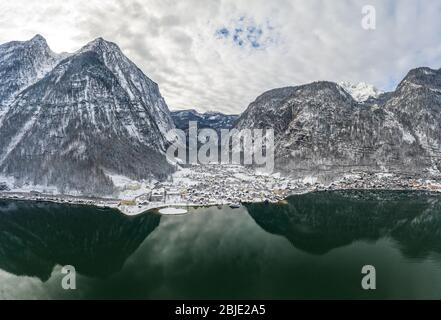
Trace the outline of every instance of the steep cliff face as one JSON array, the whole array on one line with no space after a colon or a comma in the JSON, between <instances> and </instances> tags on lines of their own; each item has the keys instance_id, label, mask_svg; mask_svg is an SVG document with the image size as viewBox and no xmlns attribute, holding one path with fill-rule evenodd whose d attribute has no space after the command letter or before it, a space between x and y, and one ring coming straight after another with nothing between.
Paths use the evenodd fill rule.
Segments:
<instances>
[{"instance_id":1,"label":"steep cliff face","mask_svg":"<svg viewBox=\"0 0 441 320\"><path fill-rule=\"evenodd\" d=\"M89 52L93 52L97 53L101 61L112 73L118 79L119 83L128 95L131 102L142 105L153 121L152 125L158 128L162 136L175 126L174 124L168 107L160 93L158 85L150 79L131 61L124 55L116 44L106 41L100 38L90 43L80 50L80 53Z\"/></svg>"},{"instance_id":2,"label":"steep cliff face","mask_svg":"<svg viewBox=\"0 0 441 320\"><path fill-rule=\"evenodd\" d=\"M62 61L42 79L23 90L9 106L0 127L0 170L4 175L14 177L17 183L27 183L56 186L61 192L76 191L87 194L110 194L113 190L113 184L108 175L113 174L123 175L136 180L166 177L171 171L171 166L166 162L164 154L167 144L164 133L174 127L167 107L159 92L158 86L144 75L132 62L125 57L116 45L98 38Z\"/></svg>"},{"instance_id":3,"label":"steep cliff face","mask_svg":"<svg viewBox=\"0 0 441 320\"><path fill-rule=\"evenodd\" d=\"M429 170L435 173L441 171L441 70L433 70L429 68L419 68L410 71L404 79L399 85L393 96L384 103L384 108L395 116L398 121L408 133L406 136L408 142L418 148L419 155L423 158L425 163Z\"/></svg>"},{"instance_id":4,"label":"steep cliff face","mask_svg":"<svg viewBox=\"0 0 441 320\"><path fill-rule=\"evenodd\" d=\"M301 177L309 175L324 176L333 179L352 170L359 170L373 172L395 172L403 174L439 174L438 150L441 145L439 138L440 131L439 120L439 94L437 90L441 89L437 78L438 72L431 74L427 69L422 78L416 84L410 80L414 78L412 70L395 93L379 95L378 98L371 97L364 103L357 101L339 85L329 82L318 82L302 86L272 90L259 97L251 104L238 121L236 128L274 128L276 145L275 154L276 168L292 176Z\"/></svg>"}]
</instances>

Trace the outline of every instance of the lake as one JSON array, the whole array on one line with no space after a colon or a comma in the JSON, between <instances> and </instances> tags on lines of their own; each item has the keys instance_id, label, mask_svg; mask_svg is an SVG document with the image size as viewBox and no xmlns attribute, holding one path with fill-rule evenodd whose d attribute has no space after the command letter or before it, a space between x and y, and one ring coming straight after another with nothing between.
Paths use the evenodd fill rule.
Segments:
<instances>
[{"instance_id":1,"label":"lake","mask_svg":"<svg viewBox=\"0 0 441 320\"><path fill-rule=\"evenodd\" d=\"M235 210L226 207L196 208L181 216L162 216L152 212L133 217L127 217L114 210L89 207L18 201L0 201L0 299L11 299L210 299L441 299L441 196L422 192L352 191L314 193L292 197L282 204L251 204ZM377 289L368 291L361 289L362 269L366 264L376 267ZM64 290L61 285L64 276L60 268L70 264L76 268L76 290Z\"/></svg>"}]
</instances>

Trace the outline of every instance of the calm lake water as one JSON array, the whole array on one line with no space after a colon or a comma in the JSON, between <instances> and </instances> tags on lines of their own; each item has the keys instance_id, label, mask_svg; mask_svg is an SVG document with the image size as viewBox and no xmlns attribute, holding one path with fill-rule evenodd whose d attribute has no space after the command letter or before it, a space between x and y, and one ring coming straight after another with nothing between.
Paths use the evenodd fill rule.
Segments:
<instances>
[{"instance_id":1,"label":"calm lake water","mask_svg":"<svg viewBox=\"0 0 441 320\"><path fill-rule=\"evenodd\" d=\"M0 201L0 299L65 299L140 298L213 299L272 298L289 299L308 298L437 299L441 299L441 196L417 192L354 192L325 192L292 197L286 204L276 205L255 204L234 210L227 207L193 209L185 216L161 216L155 213L148 213L135 217L126 217L114 210L104 210L88 207L26 202ZM375 265L377 274L377 291L363 291L361 285L363 265ZM77 289L73 291L62 290L62 265L74 265L77 271Z\"/></svg>"}]
</instances>

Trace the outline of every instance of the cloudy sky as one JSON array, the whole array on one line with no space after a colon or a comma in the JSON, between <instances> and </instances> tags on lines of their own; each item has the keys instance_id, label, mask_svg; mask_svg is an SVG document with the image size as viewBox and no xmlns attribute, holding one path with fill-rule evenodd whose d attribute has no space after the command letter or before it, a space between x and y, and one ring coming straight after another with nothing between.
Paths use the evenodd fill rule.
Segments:
<instances>
[{"instance_id":1,"label":"cloudy sky","mask_svg":"<svg viewBox=\"0 0 441 320\"><path fill-rule=\"evenodd\" d=\"M437 0L259 0L75 0L48 0L44 1L24 0L0 0L0 43L15 40L26 40L38 33L44 36L53 50L73 52L88 42L100 36L117 43L127 55L151 78L159 84L162 93L171 109L195 108L201 111L209 110L238 113L264 91L278 87L302 84L318 80L361 82L371 83L384 90L392 90L411 68L422 66L441 68L441 1ZM376 7L376 30L366 30L361 27L362 9L366 4Z\"/></svg>"}]
</instances>

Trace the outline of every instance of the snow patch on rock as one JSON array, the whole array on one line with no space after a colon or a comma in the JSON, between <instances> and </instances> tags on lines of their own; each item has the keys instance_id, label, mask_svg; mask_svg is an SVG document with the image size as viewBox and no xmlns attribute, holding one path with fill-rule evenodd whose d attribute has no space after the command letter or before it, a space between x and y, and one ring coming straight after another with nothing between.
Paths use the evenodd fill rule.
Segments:
<instances>
[{"instance_id":1,"label":"snow patch on rock","mask_svg":"<svg viewBox=\"0 0 441 320\"><path fill-rule=\"evenodd\" d=\"M347 82L341 82L338 84L358 102L364 102L371 98L377 98L382 94L385 92L379 90L375 87L372 85L363 82L357 83L359 84L354 84Z\"/></svg>"}]
</instances>

